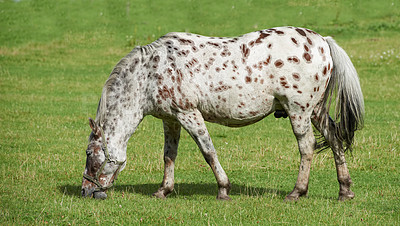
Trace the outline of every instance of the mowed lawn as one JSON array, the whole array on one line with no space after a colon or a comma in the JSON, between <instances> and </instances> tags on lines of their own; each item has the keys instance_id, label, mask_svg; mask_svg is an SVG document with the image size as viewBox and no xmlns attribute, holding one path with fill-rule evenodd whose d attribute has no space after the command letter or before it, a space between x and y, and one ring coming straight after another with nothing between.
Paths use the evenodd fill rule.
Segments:
<instances>
[{"instance_id":1,"label":"mowed lawn","mask_svg":"<svg viewBox=\"0 0 400 226\"><path fill-rule=\"evenodd\" d=\"M82 1L62 0L58 1L2 0L0 6L0 225L21 224L193 224L232 225L263 224L367 224L400 225L400 9L400 2L391 0L373 1L321 0L291 0L287 1L243 0L234 1L196 0L154 0ZM90 130L88 117L94 118L103 85L115 64L135 46L148 44L170 31L183 31L212 36L236 36L252 31L286 25L307 27L325 36L333 36L350 56L359 73L366 106L365 128L357 133L353 153L347 153L347 161L354 184L351 189L357 194L353 201L337 202L339 188L331 150L314 155L308 197L295 202L284 202L284 197L293 189L297 176L300 156L288 119L275 119L272 115L254 125L234 129L212 124L208 126L221 163L232 182L231 202L216 201L217 185L214 176L190 136L183 130L176 164L175 191L165 200L154 199L151 194L158 189L163 177L163 134L161 121L152 117L146 117L129 142L127 166L108 193L107 201L80 198L81 181L86 159L85 151Z\"/></svg>"}]
</instances>

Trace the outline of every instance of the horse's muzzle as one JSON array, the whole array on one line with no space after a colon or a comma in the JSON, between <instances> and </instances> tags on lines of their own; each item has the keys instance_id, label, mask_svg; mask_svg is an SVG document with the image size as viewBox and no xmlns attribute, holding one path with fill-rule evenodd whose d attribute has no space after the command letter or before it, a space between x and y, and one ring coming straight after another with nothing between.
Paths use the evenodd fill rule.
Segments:
<instances>
[{"instance_id":1,"label":"horse's muzzle","mask_svg":"<svg viewBox=\"0 0 400 226\"><path fill-rule=\"evenodd\" d=\"M93 195L94 191L94 189L92 188L90 189L86 188L82 188L81 193L81 195L83 198L90 197Z\"/></svg>"},{"instance_id":2,"label":"horse's muzzle","mask_svg":"<svg viewBox=\"0 0 400 226\"><path fill-rule=\"evenodd\" d=\"M95 189L91 188L93 189L82 188L81 193L82 197L84 198L88 197L92 197L93 195L93 198L98 199L105 199L107 198L107 194L103 191L95 191Z\"/></svg>"}]
</instances>

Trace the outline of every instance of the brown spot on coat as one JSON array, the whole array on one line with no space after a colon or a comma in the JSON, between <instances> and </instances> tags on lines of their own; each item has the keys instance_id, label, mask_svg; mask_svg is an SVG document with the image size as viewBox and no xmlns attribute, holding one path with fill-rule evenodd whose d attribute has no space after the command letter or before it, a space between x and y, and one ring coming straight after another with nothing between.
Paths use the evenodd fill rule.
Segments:
<instances>
[{"instance_id":1,"label":"brown spot on coat","mask_svg":"<svg viewBox=\"0 0 400 226\"><path fill-rule=\"evenodd\" d=\"M293 43L297 46L298 45L298 41L294 38L292 37L291 39Z\"/></svg>"},{"instance_id":2,"label":"brown spot on coat","mask_svg":"<svg viewBox=\"0 0 400 226\"><path fill-rule=\"evenodd\" d=\"M278 59L280 60L276 60L274 64L277 68L279 68L283 67L284 64L282 60Z\"/></svg>"},{"instance_id":3,"label":"brown spot on coat","mask_svg":"<svg viewBox=\"0 0 400 226\"><path fill-rule=\"evenodd\" d=\"M282 81L280 82L281 86L282 86L286 88L289 88L288 83L286 81Z\"/></svg>"},{"instance_id":4,"label":"brown spot on coat","mask_svg":"<svg viewBox=\"0 0 400 226\"><path fill-rule=\"evenodd\" d=\"M252 74L252 71L250 67L248 66L246 66L246 70L249 76Z\"/></svg>"},{"instance_id":5,"label":"brown spot on coat","mask_svg":"<svg viewBox=\"0 0 400 226\"><path fill-rule=\"evenodd\" d=\"M266 38L271 34L267 33L262 33L264 32L260 33L260 36L256 39L255 43L259 44L260 43L262 42L262 39Z\"/></svg>"},{"instance_id":6,"label":"brown spot on coat","mask_svg":"<svg viewBox=\"0 0 400 226\"><path fill-rule=\"evenodd\" d=\"M287 58L288 62L293 63L299 64L300 62L299 58L298 58L295 56L291 57L289 57Z\"/></svg>"},{"instance_id":7,"label":"brown spot on coat","mask_svg":"<svg viewBox=\"0 0 400 226\"><path fill-rule=\"evenodd\" d=\"M266 66L270 63L271 59L271 55L269 55L267 59L264 61L263 62L264 65Z\"/></svg>"},{"instance_id":8,"label":"brown spot on coat","mask_svg":"<svg viewBox=\"0 0 400 226\"><path fill-rule=\"evenodd\" d=\"M251 79L252 80L250 76L246 76L245 79L246 84L247 83L251 83Z\"/></svg>"},{"instance_id":9,"label":"brown spot on coat","mask_svg":"<svg viewBox=\"0 0 400 226\"><path fill-rule=\"evenodd\" d=\"M246 44L242 44L240 48L242 52L243 57L246 58L248 57L250 53L250 49L248 48Z\"/></svg>"},{"instance_id":10,"label":"brown spot on coat","mask_svg":"<svg viewBox=\"0 0 400 226\"><path fill-rule=\"evenodd\" d=\"M307 41L311 47L313 44L313 43L311 39L307 37Z\"/></svg>"},{"instance_id":11,"label":"brown spot on coat","mask_svg":"<svg viewBox=\"0 0 400 226\"><path fill-rule=\"evenodd\" d=\"M179 85L180 85L183 79L183 75L180 69L178 69L177 72L177 81Z\"/></svg>"},{"instance_id":12,"label":"brown spot on coat","mask_svg":"<svg viewBox=\"0 0 400 226\"><path fill-rule=\"evenodd\" d=\"M231 86L223 85L217 87L213 90L216 92L222 92L227 90L231 88Z\"/></svg>"},{"instance_id":13,"label":"brown spot on coat","mask_svg":"<svg viewBox=\"0 0 400 226\"><path fill-rule=\"evenodd\" d=\"M172 61L171 62L175 61L175 57L173 56L169 56L167 57L168 61Z\"/></svg>"},{"instance_id":14,"label":"brown spot on coat","mask_svg":"<svg viewBox=\"0 0 400 226\"><path fill-rule=\"evenodd\" d=\"M260 112L256 111L250 111L249 114L253 115L251 116L255 116Z\"/></svg>"},{"instance_id":15,"label":"brown spot on coat","mask_svg":"<svg viewBox=\"0 0 400 226\"><path fill-rule=\"evenodd\" d=\"M306 53L303 54L303 58L305 59L307 63L311 63L311 58L312 58L310 54L306 52Z\"/></svg>"},{"instance_id":16,"label":"brown spot on coat","mask_svg":"<svg viewBox=\"0 0 400 226\"><path fill-rule=\"evenodd\" d=\"M299 74L297 73L293 73L292 76L294 80L299 81L300 81L301 78Z\"/></svg>"},{"instance_id":17,"label":"brown spot on coat","mask_svg":"<svg viewBox=\"0 0 400 226\"><path fill-rule=\"evenodd\" d=\"M302 29L298 28L295 29L300 35L305 36L306 36L306 34Z\"/></svg>"},{"instance_id":18,"label":"brown spot on coat","mask_svg":"<svg viewBox=\"0 0 400 226\"><path fill-rule=\"evenodd\" d=\"M154 57L153 60L154 63L158 63L160 60L160 55L159 57L158 55Z\"/></svg>"}]
</instances>

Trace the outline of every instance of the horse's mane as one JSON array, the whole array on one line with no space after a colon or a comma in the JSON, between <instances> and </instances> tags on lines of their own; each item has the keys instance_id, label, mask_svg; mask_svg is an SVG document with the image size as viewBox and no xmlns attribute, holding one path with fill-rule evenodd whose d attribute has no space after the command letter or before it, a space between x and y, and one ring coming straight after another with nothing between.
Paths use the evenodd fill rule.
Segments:
<instances>
[{"instance_id":1,"label":"horse's mane","mask_svg":"<svg viewBox=\"0 0 400 226\"><path fill-rule=\"evenodd\" d=\"M120 77L122 73L121 72L128 67L130 63L134 57L139 57L142 63L147 60L149 55L151 55L155 48L160 46L158 41L153 43L145 46L137 46L129 53L119 61L112 71L103 88L100 100L98 106L96 116L96 124L103 126L107 110L107 97L111 90L112 91L116 82Z\"/></svg>"}]
</instances>

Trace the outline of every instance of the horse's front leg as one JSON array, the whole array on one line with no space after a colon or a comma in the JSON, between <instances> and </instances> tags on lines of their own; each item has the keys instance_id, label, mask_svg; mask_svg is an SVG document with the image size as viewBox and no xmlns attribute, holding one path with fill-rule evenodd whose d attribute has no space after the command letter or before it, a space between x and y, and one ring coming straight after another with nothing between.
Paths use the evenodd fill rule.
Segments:
<instances>
[{"instance_id":1,"label":"horse's front leg","mask_svg":"<svg viewBox=\"0 0 400 226\"><path fill-rule=\"evenodd\" d=\"M192 111L184 113L178 113L177 117L182 126L185 128L195 141L200 149L206 161L210 166L213 172L218 184L218 192L217 199L224 200L230 200L232 199L228 196L231 186L230 182L224 170L220 164L214 147L204 121L202 114L197 110Z\"/></svg>"},{"instance_id":2,"label":"horse's front leg","mask_svg":"<svg viewBox=\"0 0 400 226\"><path fill-rule=\"evenodd\" d=\"M286 200L295 200L299 199L299 197L307 195L311 164L315 147L315 138L312 129L310 118L305 116L301 117L302 116L291 115L291 121L293 130L298 142L299 151L300 151L301 158L298 176L297 181L293 190L288 196L287 194Z\"/></svg>"},{"instance_id":3,"label":"horse's front leg","mask_svg":"<svg viewBox=\"0 0 400 226\"><path fill-rule=\"evenodd\" d=\"M153 195L159 198L164 198L173 191L174 185L174 166L179 142L180 134L181 127L179 123L174 121L169 121L163 120L164 132L164 140L165 138L164 145L164 177L161 186L157 192L153 193Z\"/></svg>"}]
</instances>

